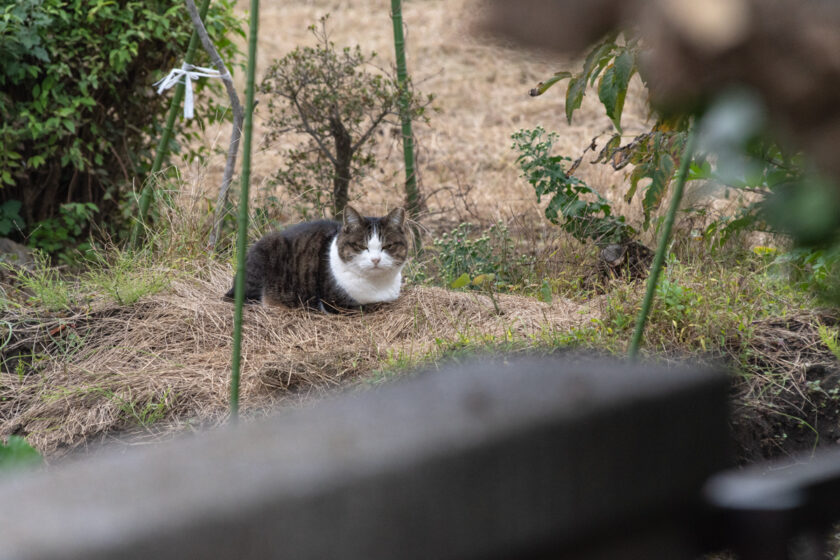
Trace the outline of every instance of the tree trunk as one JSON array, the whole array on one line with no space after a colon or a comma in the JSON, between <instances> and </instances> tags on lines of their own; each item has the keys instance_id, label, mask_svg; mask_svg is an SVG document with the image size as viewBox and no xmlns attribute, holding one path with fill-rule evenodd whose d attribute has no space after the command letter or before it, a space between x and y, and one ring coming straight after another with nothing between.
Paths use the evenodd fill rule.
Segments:
<instances>
[{"instance_id":1,"label":"tree trunk","mask_svg":"<svg viewBox=\"0 0 840 560\"><path fill-rule=\"evenodd\" d=\"M334 115L330 120L330 132L334 139L336 151L336 161L334 165L333 192L333 214L335 219L340 219L349 199L350 168L353 154L351 137L338 116Z\"/></svg>"}]
</instances>

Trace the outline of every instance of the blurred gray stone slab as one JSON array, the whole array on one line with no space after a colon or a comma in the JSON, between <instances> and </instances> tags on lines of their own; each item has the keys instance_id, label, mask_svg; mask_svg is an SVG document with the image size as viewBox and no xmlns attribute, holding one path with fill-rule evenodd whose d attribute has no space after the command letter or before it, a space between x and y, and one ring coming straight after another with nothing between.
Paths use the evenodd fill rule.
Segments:
<instances>
[{"instance_id":1,"label":"blurred gray stone slab","mask_svg":"<svg viewBox=\"0 0 840 560\"><path fill-rule=\"evenodd\" d=\"M354 392L261 420L154 446L113 453L0 480L0 559L210 558L361 559L539 558L573 550L578 557L598 557L597 549L629 550L623 558L692 557L682 512L690 510L709 474L728 465L726 376L718 371L558 359L529 358L456 364L373 390Z\"/></svg>"}]
</instances>

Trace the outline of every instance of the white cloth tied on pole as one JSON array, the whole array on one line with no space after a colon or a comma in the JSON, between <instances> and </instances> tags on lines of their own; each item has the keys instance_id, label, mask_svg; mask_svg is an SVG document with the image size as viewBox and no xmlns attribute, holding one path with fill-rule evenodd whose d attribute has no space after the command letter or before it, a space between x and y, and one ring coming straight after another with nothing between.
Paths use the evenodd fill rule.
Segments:
<instances>
[{"instance_id":1,"label":"white cloth tied on pole","mask_svg":"<svg viewBox=\"0 0 840 560\"><path fill-rule=\"evenodd\" d=\"M221 73L217 70L212 68L196 66L190 64L184 63L181 68L172 69L166 77L153 84L154 86L158 86L157 93L159 94L184 80L185 85L184 112L184 116L187 120L193 118L194 114L193 90L191 82L201 77L216 78L221 78Z\"/></svg>"}]
</instances>

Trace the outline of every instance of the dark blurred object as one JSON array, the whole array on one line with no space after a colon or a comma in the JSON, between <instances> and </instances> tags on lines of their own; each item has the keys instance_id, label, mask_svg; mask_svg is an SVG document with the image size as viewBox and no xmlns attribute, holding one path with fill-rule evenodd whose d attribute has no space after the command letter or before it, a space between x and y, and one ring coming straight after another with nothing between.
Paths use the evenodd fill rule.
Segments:
<instances>
[{"instance_id":1,"label":"dark blurred object","mask_svg":"<svg viewBox=\"0 0 840 560\"><path fill-rule=\"evenodd\" d=\"M746 86L759 94L767 108L771 126L809 154L822 170L840 179L840 159L836 155L836 146L840 138L840 105L836 102L840 91L840 2L780 0L718 0L698 3L690 10L706 17L688 17L682 8L691 3L683 0L661 0L649 4L640 15L641 32L651 48L644 70L654 102L683 109L703 104L711 96L734 86Z\"/></svg>"},{"instance_id":2,"label":"dark blurred object","mask_svg":"<svg viewBox=\"0 0 840 560\"><path fill-rule=\"evenodd\" d=\"M606 281L621 278L629 281L643 279L647 277L654 255L653 251L639 242L633 241L621 244L609 244L599 252L598 263L598 270L601 280Z\"/></svg>"},{"instance_id":3,"label":"dark blurred object","mask_svg":"<svg viewBox=\"0 0 840 560\"><path fill-rule=\"evenodd\" d=\"M840 89L840 2L784 0L617 0L491 0L490 21L484 28L526 45L563 51L578 51L593 43L610 30L631 26L639 30L649 53L641 63L654 103L661 107L684 111L701 107L714 95L735 86L746 86L758 92L768 109L772 126L810 154L822 170L840 179L840 159L834 153L840 138L840 105L837 100Z\"/></svg>"},{"instance_id":4,"label":"dark blurred object","mask_svg":"<svg viewBox=\"0 0 840 560\"><path fill-rule=\"evenodd\" d=\"M561 1L553 0L488 0L491 16L481 25L481 31L531 47L573 52L583 49L606 33L621 25L625 18L625 14L632 15L637 3L633 1L621 2L614 0Z\"/></svg>"},{"instance_id":5,"label":"dark blurred object","mask_svg":"<svg viewBox=\"0 0 840 560\"><path fill-rule=\"evenodd\" d=\"M712 549L725 546L734 549L741 560L785 560L791 557L804 560L828 558L825 536L840 516L840 452L832 450L796 461L787 460L761 464L742 470L732 470L716 475L707 484L704 493L712 513L707 525L711 530L707 546ZM799 554L792 555L791 547L798 544L800 549Z\"/></svg>"},{"instance_id":6,"label":"dark blurred object","mask_svg":"<svg viewBox=\"0 0 840 560\"><path fill-rule=\"evenodd\" d=\"M693 521L706 479L732 464L727 435L728 378L722 370L599 361L570 353L551 358L507 358L448 365L372 391L354 392L276 416L167 443L106 454L44 472L0 479L0 560L255 558L374 560L546 559L690 560L698 557Z\"/></svg>"}]
</instances>

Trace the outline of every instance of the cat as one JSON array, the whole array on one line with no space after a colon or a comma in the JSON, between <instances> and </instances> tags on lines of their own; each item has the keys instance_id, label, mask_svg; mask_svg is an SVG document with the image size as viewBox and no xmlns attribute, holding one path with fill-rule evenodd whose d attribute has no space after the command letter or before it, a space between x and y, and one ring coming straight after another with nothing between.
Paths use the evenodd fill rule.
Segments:
<instances>
[{"instance_id":1,"label":"cat","mask_svg":"<svg viewBox=\"0 0 840 560\"><path fill-rule=\"evenodd\" d=\"M395 209L383 217L364 217L348 204L343 213L343 222L323 220L300 223L281 231L267 234L250 248L246 258L245 300L251 303L262 302L267 305L302 306L332 313L344 309L359 309L368 304L393 301L399 297L403 269L407 256L407 238L404 230L405 212L402 208ZM235 284L225 295L224 299L233 300Z\"/></svg>"}]
</instances>

